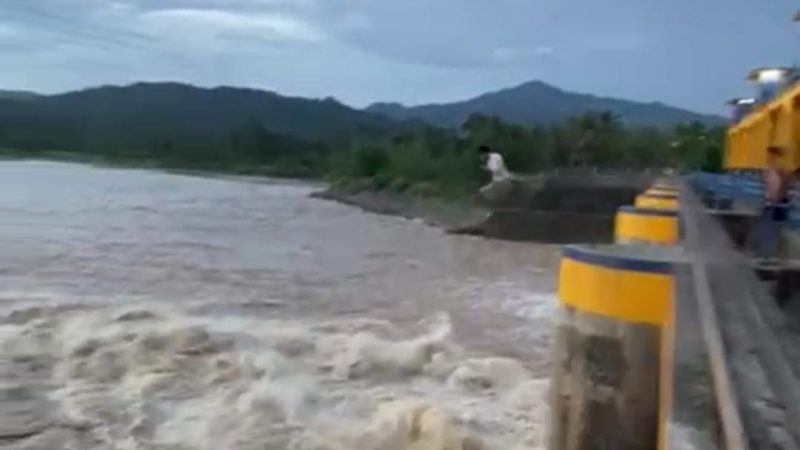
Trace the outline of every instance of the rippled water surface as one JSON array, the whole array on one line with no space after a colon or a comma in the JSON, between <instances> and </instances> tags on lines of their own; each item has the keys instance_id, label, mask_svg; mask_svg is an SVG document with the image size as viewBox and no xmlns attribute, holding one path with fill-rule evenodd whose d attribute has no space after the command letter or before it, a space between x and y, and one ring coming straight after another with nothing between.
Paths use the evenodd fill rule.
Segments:
<instances>
[{"instance_id":1,"label":"rippled water surface","mask_svg":"<svg viewBox=\"0 0 800 450\"><path fill-rule=\"evenodd\" d=\"M541 447L547 409L544 403L552 327L556 248L449 235L418 222L364 213L356 209L307 197L316 187L294 182L210 178L44 162L0 162L0 359L0 435L19 448L132 449L508 449Z\"/></svg>"}]
</instances>

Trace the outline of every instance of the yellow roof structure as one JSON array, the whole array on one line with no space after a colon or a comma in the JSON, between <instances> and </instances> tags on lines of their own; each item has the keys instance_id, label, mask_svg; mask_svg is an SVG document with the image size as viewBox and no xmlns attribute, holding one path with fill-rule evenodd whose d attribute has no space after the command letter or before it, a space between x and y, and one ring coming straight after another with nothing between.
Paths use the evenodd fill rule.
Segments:
<instances>
[{"instance_id":1,"label":"yellow roof structure","mask_svg":"<svg viewBox=\"0 0 800 450\"><path fill-rule=\"evenodd\" d=\"M728 129L724 163L725 169L759 169L764 167L767 162L766 150L770 146L780 146L786 150L782 163L787 168L793 170L800 167L800 130L797 126L800 113L800 82L796 82L780 92L768 102L754 105L753 109L738 122L734 124Z\"/></svg>"},{"instance_id":2,"label":"yellow roof structure","mask_svg":"<svg viewBox=\"0 0 800 450\"><path fill-rule=\"evenodd\" d=\"M759 83L773 83L781 85L774 97L762 103L753 101L751 110L738 121L730 126L727 133L724 157L724 167L729 170L750 170L764 168L768 162L767 151L768 147L777 146L783 148L784 152L780 162L785 167L794 170L800 167L800 82L797 77L798 67L763 67L752 70L746 79ZM749 104L742 99L733 99L728 104L734 107ZM793 17L794 21L800 22L800 10Z\"/></svg>"},{"instance_id":3,"label":"yellow roof structure","mask_svg":"<svg viewBox=\"0 0 800 450\"><path fill-rule=\"evenodd\" d=\"M780 106L785 102L787 98L790 98L800 94L800 83L795 83L795 84L778 94L771 100L769 102L758 105L747 115L739 122L735 125L728 129L730 133L740 129L745 129L751 126L762 118L764 112Z\"/></svg>"}]
</instances>

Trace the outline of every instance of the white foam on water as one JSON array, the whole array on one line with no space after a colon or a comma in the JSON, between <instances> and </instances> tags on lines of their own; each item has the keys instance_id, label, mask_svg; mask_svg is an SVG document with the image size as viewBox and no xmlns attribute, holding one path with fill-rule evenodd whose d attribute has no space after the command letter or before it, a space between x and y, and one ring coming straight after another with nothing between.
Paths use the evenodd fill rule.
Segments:
<instances>
[{"instance_id":1,"label":"white foam on water","mask_svg":"<svg viewBox=\"0 0 800 450\"><path fill-rule=\"evenodd\" d=\"M516 293L506 296L501 307L505 310L510 312L518 317L534 320L551 321L556 314L559 303L555 294L547 294L524 292L517 291Z\"/></svg>"},{"instance_id":2,"label":"white foam on water","mask_svg":"<svg viewBox=\"0 0 800 450\"><path fill-rule=\"evenodd\" d=\"M175 309L149 304L118 308L94 308L90 310L55 310L37 315L23 324L4 326L0 346L4 354L55 360L52 395L67 422L83 424L103 444L98 448L243 450L258 449L329 450L395 450L542 449L547 411L545 397L548 381L533 378L523 364L513 359L472 355L453 341L452 326L446 315L432 317L428 333L401 340L390 322L366 319L335 319L324 321L188 316Z\"/></svg>"}]
</instances>

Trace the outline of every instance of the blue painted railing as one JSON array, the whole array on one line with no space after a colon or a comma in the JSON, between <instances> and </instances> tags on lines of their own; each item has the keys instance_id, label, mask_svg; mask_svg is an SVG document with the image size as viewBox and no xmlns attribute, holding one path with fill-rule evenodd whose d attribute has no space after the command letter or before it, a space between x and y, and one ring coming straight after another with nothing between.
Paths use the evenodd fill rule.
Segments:
<instances>
[{"instance_id":1,"label":"blue painted railing","mask_svg":"<svg viewBox=\"0 0 800 450\"><path fill-rule=\"evenodd\" d=\"M733 204L757 207L762 203L764 198L763 185L760 174L716 174L700 172L690 173L685 178L691 187L704 198L709 199L715 204ZM789 226L800 230L800 193L794 188L790 194L790 199L792 206L789 217Z\"/></svg>"}]
</instances>

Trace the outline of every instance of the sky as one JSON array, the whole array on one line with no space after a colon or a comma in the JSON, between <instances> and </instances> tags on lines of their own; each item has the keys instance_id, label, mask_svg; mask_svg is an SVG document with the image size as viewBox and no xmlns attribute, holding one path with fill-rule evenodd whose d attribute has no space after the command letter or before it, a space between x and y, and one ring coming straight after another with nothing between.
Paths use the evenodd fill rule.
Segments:
<instances>
[{"instance_id":1,"label":"sky","mask_svg":"<svg viewBox=\"0 0 800 450\"><path fill-rule=\"evenodd\" d=\"M228 85L261 88L303 97L333 97L359 108L375 101L395 101L407 104L455 101L536 79L568 90L645 101L658 101L703 112L722 113L727 99L753 92L745 77L750 68L800 63L800 25L790 20L800 3L789 0L63 0L0 0L0 88L53 93L106 84L124 84L140 81L182 81L204 86Z\"/></svg>"}]
</instances>

